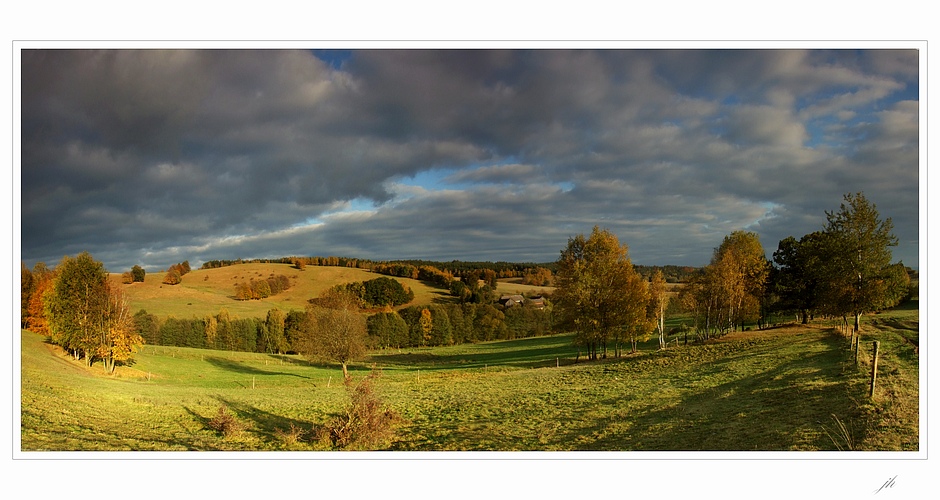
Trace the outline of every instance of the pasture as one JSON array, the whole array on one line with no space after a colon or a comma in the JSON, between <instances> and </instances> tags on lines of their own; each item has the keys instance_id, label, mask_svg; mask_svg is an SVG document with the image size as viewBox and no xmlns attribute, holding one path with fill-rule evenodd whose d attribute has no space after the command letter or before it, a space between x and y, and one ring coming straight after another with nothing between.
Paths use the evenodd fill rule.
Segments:
<instances>
[{"instance_id":1,"label":"pasture","mask_svg":"<svg viewBox=\"0 0 940 500\"><path fill-rule=\"evenodd\" d=\"M919 395L918 311L915 303L865 320L858 363L846 340L823 323L734 333L705 344L675 345L659 352L656 339L641 345L640 353L593 362L576 362L570 335L433 348L377 351L350 368L358 381L374 367L382 373L376 387L388 406L403 417L392 450L525 450L536 451L559 450L735 450L919 450ZM34 333L22 331L21 451L146 450L325 450L324 444L311 439L311 429L343 410L347 397L337 365L312 363L302 357L153 346L145 346L133 365L119 367L116 375L106 376L98 364L88 369ZM223 405L245 428L239 435L224 437L207 425ZM871 341L881 341L878 382L874 398L868 398Z\"/></svg>"},{"instance_id":2,"label":"pasture","mask_svg":"<svg viewBox=\"0 0 940 500\"><path fill-rule=\"evenodd\" d=\"M335 285L359 281L367 281L383 276L364 269L327 266L308 266L302 271L289 264L267 263L247 263L211 269L198 269L186 274L179 285L167 285L162 283L165 273L159 272L147 273L144 283L120 284L121 274L112 274L110 279L126 293L131 311L143 310L160 317L192 318L218 314L223 307L236 317L264 318L269 310L276 307L284 311L305 309L308 299L316 297ZM260 300L235 300L235 287L237 283L263 279L283 274L289 278L292 287L282 293ZM449 299L449 293L413 279L394 277L414 292L415 298L411 304L422 305Z\"/></svg>"}]
</instances>

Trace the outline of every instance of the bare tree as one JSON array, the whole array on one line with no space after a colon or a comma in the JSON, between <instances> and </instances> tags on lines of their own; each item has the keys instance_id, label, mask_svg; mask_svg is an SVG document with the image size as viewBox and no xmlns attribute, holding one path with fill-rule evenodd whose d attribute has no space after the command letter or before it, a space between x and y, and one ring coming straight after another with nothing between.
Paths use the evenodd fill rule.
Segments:
<instances>
[{"instance_id":1,"label":"bare tree","mask_svg":"<svg viewBox=\"0 0 940 500\"><path fill-rule=\"evenodd\" d=\"M349 378L347 363L360 357L366 352L367 329L365 317L358 310L358 299L350 294L335 290L327 292L316 305L311 305L307 310L307 318L301 350L308 357L324 359L340 363L343 371L344 380Z\"/></svg>"}]
</instances>

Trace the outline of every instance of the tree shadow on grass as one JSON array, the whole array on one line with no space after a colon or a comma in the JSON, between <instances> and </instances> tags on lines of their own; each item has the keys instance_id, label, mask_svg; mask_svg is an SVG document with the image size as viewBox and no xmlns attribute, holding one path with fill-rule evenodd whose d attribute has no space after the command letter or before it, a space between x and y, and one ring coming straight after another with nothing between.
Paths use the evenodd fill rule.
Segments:
<instances>
[{"instance_id":1,"label":"tree shadow on grass","mask_svg":"<svg viewBox=\"0 0 940 500\"><path fill-rule=\"evenodd\" d=\"M577 349L571 342L571 335L536 337L477 344L473 347L472 351L455 354L439 354L435 352L409 352L398 354L376 354L371 358L379 364L402 367L415 367L439 369L461 369L506 366L525 368L533 368L548 367L572 364L577 353Z\"/></svg>"},{"instance_id":2,"label":"tree shadow on grass","mask_svg":"<svg viewBox=\"0 0 940 500\"><path fill-rule=\"evenodd\" d=\"M228 371L242 374L255 375L268 375L289 376L308 379L311 377L298 374L279 371L270 371L257 368L244 363L221 357L211 356L205 358L205 361L218 368Z\"/></svg>"},{"instance_id":3,"label":"tree shadow on grass","mask_svg":"<svg viewBox=\"0 0 940 500\"><path fill-rule=\"evenodd\" d=\"M598 403L603 408L622 408L620 414L597 419L553 437L556 444L579 443L574 448L583 450L728 451L775 450L846 450L861 442L869 426L858 401L864 397L860 378L843 374L843 341L835 338L824 338L825 350L793 358L769 369L735 373L743 366L736 364L749 361L745 355L715 361L707 372L696 373L693 377L732 376L733 380L710 387L692 390L681 380L671 381L682 392L679 402L665 406L653 403L637 409L628 407L624 398L613 398ZM848 436L839 432L833 416L846 424Z\"/></svg>"},{"instance_id":4,"label":"tree shadow on grass","mask_svg":"<svg viewBox=\"0 0 940 500\"><path fill-rule=\"evenodd\" d=\"M273 444L283 448L287 446L284 436L294 431L298 443L310 443L316 441L316 435L318 428L323 424L300 419L288 417L257 408L251 405L234 401L217 395L215 399L223 406L237 419L245 424L245 432L252 433L265 442ZM204 428L209 429L211 420L215 417L215 413L207 417L198 414L187 408L194 418L202 424Z\"/></svg>"},{"instance_id":5,"label":"tree shadow on grass","mask_svg":"<svg viewBox=\"0 0 940 500\"><path fill-rule=\"evenodd\" d=\"M219 408L213 409L210 414L204 415L188 407L183 407L198 424L200 429L218 434L213 428L212 421L218 417L220 408L226 408L226 413L230 415L244 426L243 432L253 434L266 443L270 443L275 448L287 448L289 444L284 442L284 435L294 431L298 442L313 442L317 424L303 420L286 417L262 410L246 404L234 402L223 397L216 397L220 404ZM226 449L230 448L223 445L213 446L210 441L202 443L203 449ZM174 444L184 445L191 450L200 448L193 444L179 442Z\"/></svg>"}]
</instances>

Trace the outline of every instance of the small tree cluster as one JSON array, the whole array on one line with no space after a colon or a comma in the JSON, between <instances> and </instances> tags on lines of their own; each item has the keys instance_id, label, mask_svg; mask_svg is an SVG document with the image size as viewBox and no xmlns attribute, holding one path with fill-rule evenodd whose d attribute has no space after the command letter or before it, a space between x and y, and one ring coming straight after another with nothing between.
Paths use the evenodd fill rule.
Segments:
<instances>
[{"instance_id":1,"label":"small tree cluster","mask_svg":"<svg viewBox=\"0 0 940 500\"><path fill-rule=\"evenodd\" d=\"M284 275L273 276L273 275L263 280L251 280L248 282L242 282L235 285L235 298L238 300L260 300L277 294L290 288L290 281L288 277Z\"/></svg>"},{"instance_id":2,"label":"small tree cluster","mask_svg":"<svg viewBox=\"0 0 940 500\"><path fill-rule=\"evenodd\" d=\"M163 284L176 285L181 283L183 276L189 273L191 269L188 260L177 264L172 265L167 271L164 277Z\"/></svg>"},{"instance_id":3,"label":"small tree cluster","mask_svg":"<svg viewBox=\"0 0 940 500\"><path fill-rule=\"evenodd\" d=\"M551 270L543 267L535 267L535 268L528 269L523 277L523 284L534 286L551 286L553 278Z\"/></svg>"},{"instance_id":4,"label":"small tree cluster","mask_svg":"<svg viewBox=\"0 0 940 500\"><path fill-rule=\"evenodd\" d=\"M600 356L606 357L609 346L614 348L615 354L619 356L624 345L629 341L632 351L636 352L638 341L650 334L652 326L648 316L649 295L647 285L633 267L628 255L628 248L621 244L611 232L595 226L590 237L578 236L570 239L567 248L563 250L557 265L556 286L554 297L561 324L575 332L575 344L584 349L589 359L596 359Z\"/></svg>"},{"instance_id":5,"label":"small tree cluster","mask_svg":"<svg viewBox=\"0 0 940 500\"><path fill-rule=\"evenodd\" d=\"M146 271L138 265L134 265L131 270L122 274L122 284L131 284L137 282L144 282L146 273Z\"/></svg>"},{"instance_id":6,"label":"small tree cluster","mask_svg":"<svg viewBox=\"0 0 940 500\"><path fill-rule=\"evenodd\" d=\"M485 304L494 302L497 297L497 276L494 271L487 269L482 269L467 272L463 278L459 280L453 280L449 288L452 295L458 298L461 303Z\"/></svg>"},{"instance_id":7,"label":"small tree cluster","mask_svg":"<svg viewBox=\"0 0 940 500\"><path fill-rule=\"evenodd\" d=\"M774 290L779 298L778 307L782 310L798 311L803 322L815 312L835 317L842 317L845 325L852 318L854 332L858 332L860 319L863 314L894 306L911 295L910 277L901 263L891 263L891 247L897 245L897 237L892 233L893 225L891 218L881 219L875 205L869 202L862 193L846 194L838 211L826 212L827 223L824 229L804 236L798 240L791 236L781 241L774 255Z\"/></svg>"},{"instance_id":8,"label":"small tree cluster","mask_svg":"<svg viewBox=\"0 0 940 500\"><path fill-rule=\"evenodd\" d=\"M334 286L333 290L338 293L349 294L356 298L360 307L393 307L406 304L414 299L414 292L408 287L393 278L381 277L372 280L361 282L353 282ZM320 299L315 299L310 303L315 303Z\"/></svg>"},{"instance_id":9,"label":"small tree cluster","mask_svg":"<svg viewBox=\"0 0 940 500\"><path fill-rule=\"evenodd\" d=\"M65 256L52 275L41 276L39 283L43 289L40 299L42 305L41 312L32 310L33 314L42 315L42 321L36 322L53 342L61 346L71 353L76 360L83 358L90 367L96 359L103 361L107 373L113 373L117 364L127 362L144 340L137 332L133 318L129 313L126 297L120 289L112 286L102 263L94 260L86 251L73 258ZM30 323L40 318L32 316ZM33 290L31 301L37 292Z\"/></svg>"}]
</instances>

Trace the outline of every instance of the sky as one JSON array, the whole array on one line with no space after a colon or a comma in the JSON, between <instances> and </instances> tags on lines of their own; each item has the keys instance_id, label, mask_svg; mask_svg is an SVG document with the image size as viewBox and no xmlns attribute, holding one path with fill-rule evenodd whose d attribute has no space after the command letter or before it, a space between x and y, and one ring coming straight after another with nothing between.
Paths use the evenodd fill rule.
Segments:
<instances>
[{"instance_id":1,"label":"sky","mask_svg":"<svg viewBox=\"0 0 940 500\"><path fill-rule=\"evenodd\" d=\"M616 49L310 50L75 50L23 49L20 68L20 249L23 263L56 265L63 256L88 251L114 273L139 265L154 272L186 259L195 267L208 260L333 255L378 260L406 259L533 262L554 262L570 238L599 226L616 234L635 264L705 266L724 237L737 229L757 232L769 258L781 239L820 230L847 193L863 192L892 223L899 241L893 259L918 268L920 235L919 54L913 49L744 49L730 50Z\"/></svg>"}]
</instances>

